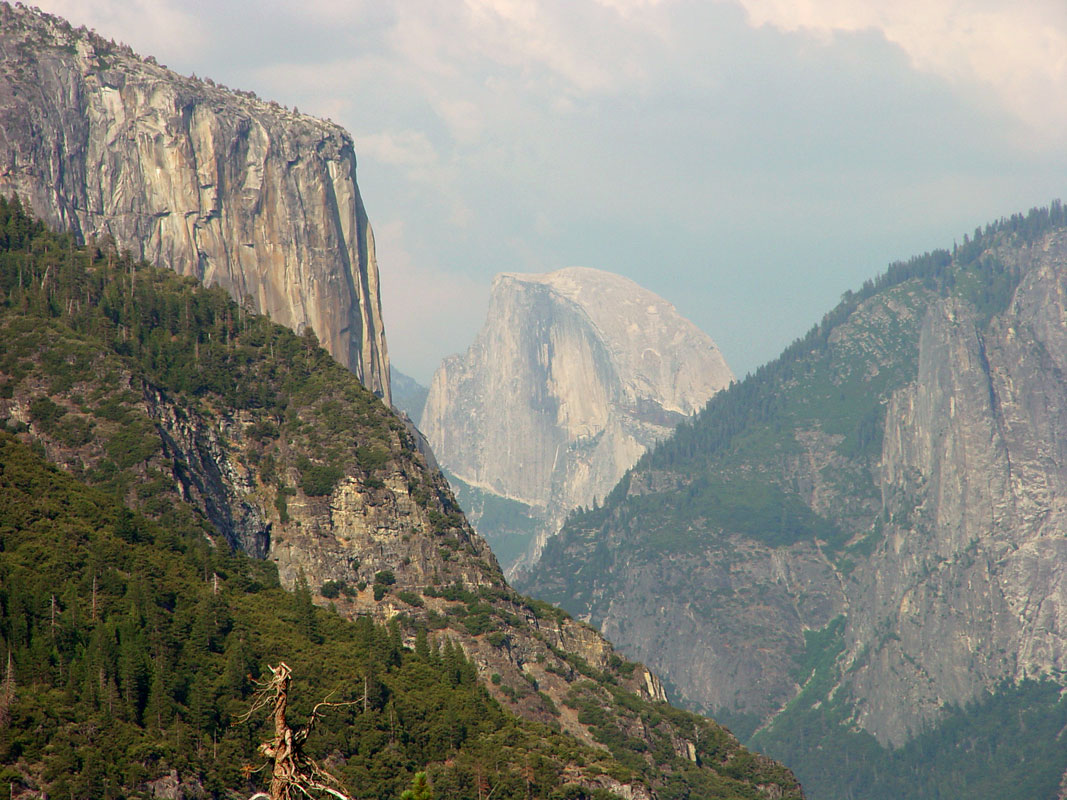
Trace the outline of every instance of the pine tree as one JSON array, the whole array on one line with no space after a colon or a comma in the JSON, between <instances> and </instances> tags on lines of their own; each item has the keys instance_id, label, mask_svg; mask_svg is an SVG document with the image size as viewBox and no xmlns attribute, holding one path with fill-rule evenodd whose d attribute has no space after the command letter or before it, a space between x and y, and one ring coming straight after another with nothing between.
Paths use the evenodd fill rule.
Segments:
<instances>
[{"instance_id":1,"label":"pine tree","mask_svg":"<svg viewBox=\"0 0 1067 800\"><path fill-rule=\"evenodd\" d=\"M418 657L426 662L430 662L430 649L426 629L420 627L416 633L415 652Z\"/></svg>"},{"instance_id":2,"label":"pine tree","mask_svg":"<svg viewBox=\"0 0 1067 800\"><path fill-rule=\"evenodd\" d=\"M307 637L310 642L319 643L321 640L318 634L315 616L315 610L310 589L303 571L301 569L293 595L292 605L297 629Z\"/></svg>"},{"instance_id":3,"label":"pine tree","mask_svg":"<svg viewBox=\"0 0 1067 800\"><path fill-rule=\"evenodd\" d=\"M401 795L401 800L433 800L433 792L428 780L426 772L420 771L415 774L410 788L405 790Z\"/></svg>"},{"instance_id":4,"label":"pine tree","mask_svg":"<svg viewBox=\"0 0 1067 800\"><path fill-rule=\"evenodd\" d=\"M172 716L172 702L168 691L166 679L162 665L157 664L152 673L147 700L143 717L145 726L163 730L170 723Z\"/></svg>"}]
</instances>

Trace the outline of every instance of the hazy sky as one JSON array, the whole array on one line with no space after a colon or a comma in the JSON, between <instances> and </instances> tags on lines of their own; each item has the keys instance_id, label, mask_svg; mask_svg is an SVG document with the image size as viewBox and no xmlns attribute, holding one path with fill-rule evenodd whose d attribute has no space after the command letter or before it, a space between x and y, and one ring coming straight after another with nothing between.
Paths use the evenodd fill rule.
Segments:
<instances>
[{"instance_id":1,"label":"hazy sky","mask_svg":"<svg viewBox=\"0 0 1067 800\"><path fill-rule=\"evenodd\" d=\"M546 271L577 264L622 273L663 296L714 338L739 376L771 358L833 306L841 294L897 260L952 243L979 225L1067 194L1067 3L1060 0L549 0L37 0L38 6L128 44L185 74L194 72L343 124L355 137L361 191L375 231L389 346L394 364L426 383L442 356L464 350L483 321L491 277L499 271Z\"/></svg>"}]
</instances>

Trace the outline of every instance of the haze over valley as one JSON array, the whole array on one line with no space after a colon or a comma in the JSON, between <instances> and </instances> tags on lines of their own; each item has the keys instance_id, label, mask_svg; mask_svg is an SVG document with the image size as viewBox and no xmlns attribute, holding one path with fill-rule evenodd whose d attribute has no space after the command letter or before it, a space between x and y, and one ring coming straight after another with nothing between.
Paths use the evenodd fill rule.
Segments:
<instances>
[{"instance_id":1,"label":"haze over valley","mask_svg":"<svg viewBox=\"0 0 1067 800\"><path fill-rule=\"evenodd\" d=\"M1052 101L1066 90L1067 11L1054 3L992 9L976 0L922 3L629 0L214 4L49 0L45 10L0 2L0 782L14 798L72 797L574 800L1067 799L1067 212L1059 199L1067 176L1067 115Z\"/></svg>"}]
</instances>

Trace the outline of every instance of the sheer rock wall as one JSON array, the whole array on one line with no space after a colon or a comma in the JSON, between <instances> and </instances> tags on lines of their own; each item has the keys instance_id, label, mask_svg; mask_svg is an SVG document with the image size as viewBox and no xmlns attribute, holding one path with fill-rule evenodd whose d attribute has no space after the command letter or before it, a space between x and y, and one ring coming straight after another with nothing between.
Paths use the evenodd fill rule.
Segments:
<instances>
[{"instance_id":1,"label":"sheer rock wall","mask_svg":"<svg viewBox=\"0 0 1067 800\"><path fill-rule=\"evenodd\" d=\"M15 193L52 227L73 232L80 241L111 236L119 248L228 291L235 299L299 332L309 325L336 360L350 368L368 388L389 401L389 370L373 236L356 181L356 161L351 137L340 127L172 71L60 19L3 4L0 13L0 193Z\"/></svg>"},{"instance_id":2,"label":"sheer rock wall","mask_svg":"<svg viewBox=\"0 0 1067 800\"><path fill-rule=\"evenodd\" d=\"M542 545L572 509L603 497L642 453L700 407L733 377L715 343L662 299L625 278L588 268L570 268L543 275L501 274L494 280L487 322L466 354L446 359L433 377L421 424L442 465L466 484L527 505L544 521L530 556L534 561Z\"/></svg>"}]
</instances>

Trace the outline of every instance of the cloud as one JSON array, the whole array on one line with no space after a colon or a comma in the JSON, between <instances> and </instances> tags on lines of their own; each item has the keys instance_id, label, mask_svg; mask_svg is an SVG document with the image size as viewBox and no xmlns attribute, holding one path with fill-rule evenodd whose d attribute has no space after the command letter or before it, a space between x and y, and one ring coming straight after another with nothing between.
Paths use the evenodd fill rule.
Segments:
<instances>
[{"instance_id":1,"label":"cloud","mask_svg":"<svg viewBox=\"0 0 1067 800\"><path fill-rule=\"evenodd\" d=\"M143 55L154 55L165 61L180 53L185 57L194 59L208 48L210 37L202 19L169 0L96 0L89 2L82 0L47 0L40 5L47 11L63 17L74 24L88 26L105 38L124 42Z\"/></svg>"},{"instance_id":2,"label":"cloud","mask_svg":"<svg viewBox=\"0 0 1067 800\"><path fill-rule=\"evenodd\" d=\"M472 32L480 45L481 52L498 64L525 70L535 67L541 67L561 78L574 90L585 92L600 90L615 84L616 76L605 62L597 58L594 50L576 46L574 32L582 27L560 17L557 3L531 3L524 0L465 0L469 12ZM583 13L572 5L569 11Z\"/></svg>"},{"instance_id":3,"label":"cloud","mask_svg":"<svg viewBox=\"0 0 1067 800\"><path fill-rule=\"evenodd\" d=\"M1067 121L1067 108L1057 101L1067 89L1067 5L1060 0L1035 0L1025 3L1005 3L994 0L826 0L730 0L744 7L753 26L769 25L787 31L814 33L828 39L839 33L876 30L907 54L915 68L954 82L974 82L994 92L998 102L1034 129L1047 129L1051 122L1056 129L1051 135L1060 136Z\"/></svg>"},{"instance_id":4,"label":"cloud","mask_svg":"<svg viewBox=\"0 0 1067 800\"><path fill-rule=\"evenodd\" d=\"M436 150L425 134L419 131L407 130L394 133L386 132L359 136L360 152L387 164L423 171L436 166L439 160Z\"/></svg>"},{"instance_id":5,"label":"cloud","mask_svg":"<svg viewBox=\"0 0 1067 800\"><path fill-rule=\"evenodd\" d=\"M895 259L947 243L978 223L1052 199L1067 181L1067 137L1063 137L1067 2L1056 0L716 0L302 0L37 0L40 4L173 65L337 121L352 132L359 161L359 184L376 231L391 352L402 368L426 379L440 355L464 349L481 321L480 305L495 271L548 271L570 262L622 272L669 299L713 335L741 373L774 354L841 295Z\"/></svg>"}]
</instances>

